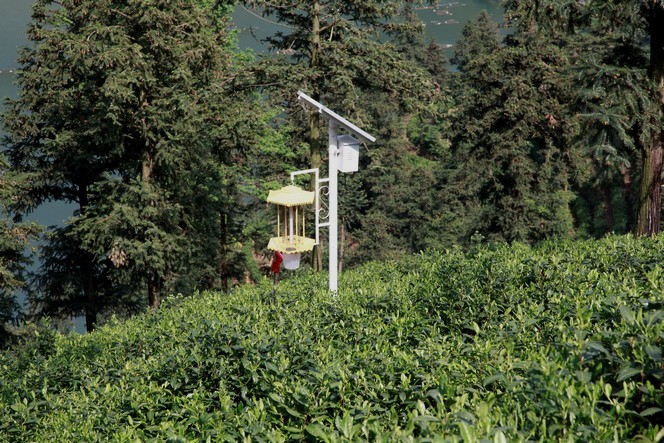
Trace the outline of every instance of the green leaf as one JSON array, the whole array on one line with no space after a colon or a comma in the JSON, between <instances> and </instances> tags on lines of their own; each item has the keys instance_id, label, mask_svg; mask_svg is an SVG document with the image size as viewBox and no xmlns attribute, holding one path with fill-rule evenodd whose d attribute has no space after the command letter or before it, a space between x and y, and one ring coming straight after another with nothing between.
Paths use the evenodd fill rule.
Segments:
<instances>
[{"instance_id":1,"label":"green leaf","mask_svg":"<svg viewBox=\"0 0 664 443\"><path fill-rule=\"evenodd\" d=\"M589 341L586 345L586 349L590 349L602 352L603 353L608 357L610 355L608 351L601 343L594 341Z\"/></svg>"},{"instance_id":2,"label":"green leaf","mask_svg":"<svg viewBox=\"0 0 664 443\"><path fill-rule=\"evenodd\" d=\"M658 413L664 411L664 409L657 407L651 407L639 413L642 417L647 417Z\"/></svg>"},{"instance_id":3,"label":"green leaf","mask_svg":"<svg viewBox=\"0 0 664 443\"><path fill-rule=\"evenodd\" d=\"M628 323L626 324L633 325L635 322L635 315L633 311L629 308L625 306L621 306L620 305L619 310L623 319Z\"/></svg>"},{"instance_id":4,"label":"green leaf","mask_svg":"<svg viewBox=\"0 0 664 443\"><path fill-rule=\"evenodd\" d=\"M664 319L664 310L655 310L657 311L652 311L647 314L644 319L646 326L651 327L657 324Z\"/></svg>"},{"instance_id":5,"label":"green leaf","mask_svg":"<svg viewBox=\"0 0 664 443\"><path fill-rule=\"evenodd\" d=\"M499 381L505 380L505 375L501 373L497 373L485 378L483 381L483 386L486 387L491 384L495 382L501 380Z\"/></svg>"},{"instance_id":6,"label":"green leaf","mask_svg":"<svg viewBox=\"0 0 664 443\"><path fill-rule=\"evenodd\" d=\"M645 350L648 355L653 361L658 362L662 361L662 355L661 351L659 347L655 345L646 345Z\"/></svg>"},{"instance_id":7,"label":"green leaf","mask_svg":"<svg viewBox=\"0 0 664 443\"><path fill-rule=\"evenodd\" d=\"M664 427L659 430L654 439L654 442L657 443L661 440L664 439Z\"/></svg>"},{"instance_id":8,"label":"green leaf","mask_svg":"<svg viewBox=\"0 0 664 443\"><path fill-rule=\"evenodd\" d=\"M292 426L283 426L283 428L282 429L290 433L290 434L301 435L302 431L300 428ZM295 435L291 435L291 437L293 436Z\"/></svg>"},{"instance_id":9,"label":"green leaf","mask_svg":"<svg viewBox=\"0 0 664 443\"><path fill-rule=\"evenodd\" d=\"M584 370L585 371L576 371L575 374L579 382L586 384L591 382L592 376L589 372Z\"/></svg>"},{"instance_id":10,"label":"green leaf","mask_svg":"<svg viewBox=\"0 0 664 443\"><path fill-rule=\"evenodd\" d=\"M353 418L349 413L344 413L343 417L340 419L338 415L335 419L335 425L342 433L346 438L352 438L353 434Z\"/></svg>"},{"instance_id":11,"label":"green leaf","mask_svg":"<svg viewBox=\"0 0 664 443\"><path fill-rule=\"evenodd\" d=\"M494 440L493 438L494 443L507 443L507 440L502 430L498 430L494 435Z\"/></svg>"},{"instance_id":12,"label":"green leaf","mask_svg":"<svg viewBox=\"0 0 664 443\"><path fill-rule=\"evenodd\" d=\"M642 373L642 370L640 369L635 368L631 367L627 367L622 369L618 372L617 382L621 382L625 380L626 380Z\"/></svg>"},{"instance_id":13,"label":"green leaf","mask_svg":"<svg viewBox=\"0 0 664 443\"><path fill-rule=\"evenodd\" d=\"M477 441L476 431L475 431L474 427L468 424L464 421L459 421L458 424L461 432L462 438L465 443L476 443Z\"/></svg>"},{"instance_id":14,"label":"green leaf","mask_svg":"<svg viewBox=\"0 0 664 443\"><path fill-rule=\"evenodd\" d=\"M305 429L307 433L325 442L329 441L328 433L321 425L316 423L313 423L308 425Z\"/></svg>"},{"instance_id":15,"label":"green leaf","mask_svg":"<svg viewBox=\"0 0 664 443\"><path fill-rule=\"evenodd\" d=\"M302 418L302 414L295 410L287 406L285 408L288 413L289 414L293 416L298 418Z\"/></svg>"}]
</instances>

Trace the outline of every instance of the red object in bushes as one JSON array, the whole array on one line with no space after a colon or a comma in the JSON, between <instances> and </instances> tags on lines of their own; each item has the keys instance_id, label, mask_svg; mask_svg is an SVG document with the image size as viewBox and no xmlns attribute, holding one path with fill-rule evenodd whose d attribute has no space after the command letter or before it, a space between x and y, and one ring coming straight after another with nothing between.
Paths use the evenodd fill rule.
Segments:
<instances>
[{"instance_id":1,"label":"red object in bushes","mask_svg":"<svg viewBox=\"0 0 664 443\"><path fill-rule=\"evenodd\" d=\"M272 271L276 274L279 274L281 270L281 265L283 261L283 255L280 251L275 251L272 263L271 264Z\"/></svg>"}]
</instances>

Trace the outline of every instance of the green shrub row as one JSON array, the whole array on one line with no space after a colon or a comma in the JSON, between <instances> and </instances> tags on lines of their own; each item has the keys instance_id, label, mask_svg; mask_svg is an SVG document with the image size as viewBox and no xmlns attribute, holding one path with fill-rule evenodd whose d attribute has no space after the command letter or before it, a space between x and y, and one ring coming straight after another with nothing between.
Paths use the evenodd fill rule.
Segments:
<instances>
[{"instance_id":1,"label":"green shrub row","mask_svg":"<svg viewBox=\"0 0 664 443\"><path fill-rule=\"evenodd\" d=\"M239 288L229 294L211 293L169 299L162 310L108 326L88 335L61 335L36 327L30 340L0 356L0 441L441 441L659 441L664 435L664 408L662 347L664 339L664 237L649 239L615 236L600 241L548 242L538 246L490 246L429 252L393 263L373 263L343 275L337 297L327 294L325 276L301 272L282 282L275 292L269 282Z\"/></svg>"}]
</instances>

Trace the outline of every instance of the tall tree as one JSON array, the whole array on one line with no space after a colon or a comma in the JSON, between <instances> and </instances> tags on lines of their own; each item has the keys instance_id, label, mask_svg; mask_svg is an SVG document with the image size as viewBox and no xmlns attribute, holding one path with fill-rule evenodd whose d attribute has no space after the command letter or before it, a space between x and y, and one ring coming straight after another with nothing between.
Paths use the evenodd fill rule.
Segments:
<instances>
[{"instance_id":1,"label":"tall tree","mask_svg":"<svg viewBox=\"0 0 664 443\"><path fill-rule=\"evenodd\" d=\"M147 290L149 307L158 308L164 291L174 288L185 276L192 281L188 289L212 284L200 282L206 273L209 280L213 271L206 267L199 272L192 272L192 263L223 262L218 270L226 279L225 256L230 232L228 211L236 201L233 195L234 169L228 166L234 158L226 152L237 134L231 127L243 119L237 109L239 99L231 92L236 73L232 70L233 58L229 52L228 33L218 26L210 26L209 18L188 1L128 5L121 23L130 39L138 44L142 59L137 62L135 70L144 81L122 94L117 117L122 123L123 139L130 139L131 155L125 158L119 170L120 179L109 180L96 190L100 203L89 217L83 218L81 235L85 238L87 247L111 260L115 274L143 281Z\"/></svg>"},{"instance_id":2,"label":"tall tree","mask_svg":"<svg viewBox=\"0 0 664 443\"><path fill-rule=\"evenodd\" d=\"M174 279L194 247L188 238L195 228L191 221L192 205L190 188L202 185L198 174L211 155L204 134L220 116L207 113L224 93L223 86L228 82L227 67L232 61L226 43L229 36L210 24L202 9L189 0L117 2L110 0L37 0L28 33L32 45L21 52L18 77L19 97L10 101L5 117L8 150L13 169L34 174L33 185L24 197L26 212L49 200L73 202L78 208L69 225L55 232L40 278L42 293L38 300L42 309L63 294L72 295L58 304L68 306L72 314L85 313L88 331L94 327L101 308L109 303L106 279L131 287L134 291L147 290L149 306L158 308L162 290ZM62 280L68 273L76 277Z\"/></svg>"},{"instance_id":3,"label":"tall tree","mask_svg":"<svg viewBox=\"0 0 664 443\"><path fill-rule=\"evenodd\" d=\"M642 87L649 82L644 72L627 67L595 63L585 67L577 82L576 99L581 131L578 139L595 164L594 171L589 182L590 189L583 192L591 195L585 200L594 200L603 209L598 218L599 224L605 227L597 233L604 233L608 231L635 230L634 191L632 184L635 168L639 163L641 156L641 147L647 145L648 136L650 129L643 127L658 111L647 90ZM614 211L614 195L618 197L622 196L622 200L617 200L620 210ZM589 201L591 209L594 202ZM638 50L631 55L638 54Z\"/></svg>"},{"instance_id":4,"label":"tall tree","mask_svg":"<svg viewBox=\"0 0 664 443\"><path fill-rule=\"evenodd\" d=\"M512 38L500 44L497 28L485 13L467 25L453 60L460 64L456 85L458 111L454 120L453 154L442 178L445 192L457 197L448 203L454 213L461 207L464 220L460 240L468 241L475 231L492 240L530 242L550 236L566 236L572 234L573 226L569 203L573 197L571 190L569 138L569 120L564 103L570 87L557 74L566 63L564 53L554 46L534 37Z\"/></svg>"},{"instance_id":5,"label":"tall tree","mask_svg":"<svg viewBox=\"0 0 664 443\"><path fill-rule=\"evenodd\" d=\"M545 32L549 39L568 42L574 39L586 39L590 36L599 41L599 45L585 45L585 51L581 49L581 62L575 67L591 75L597 63L632 71L626 78L633 79L640 75L645 79L637 88L629 93L638 96L649 96L652 106L646 106L640 120L631 128L630 135L636 148L635 153L630 156L634 164L639 164L639 183L636 201L636 220L633 231L639 235L655 235L660 229L664 128L664 26L664 2L657 0L613 0L580 2L573 0L546 0L535 2L516 0L505 0L506 17L522 32ZM630 120L630 106L621 106L622 114L626 120Z\"/></svg>"},{"instance_id":6,"label":"tall tree","mask_svg":"<svg viewBox=\"0 0 664 443\"><path fill-rule=\"evenodd\" d=\"M470 69L470 64L480 62L482 58L490 55L501 48L501 44L498 27L486 10L482 10L475 20L470 20L462 29L461 37L454 48L454 55L451 61L462 73Z\"/></svg>"},{"instance_id":7,"label":"tall tree","mask_svg":"<svg viewBox=\"0 0 664 443\"><path fill-rule=\"evenodd\" d=\"M414 27L422 28L422 23L399 19L404 6L400 1L280 0L276 1L258 0L244 1L248 6L260 9L265 16L274 18L289 30L278 32L266 39L270 49L282 57L270 58L258 68L266 83L277 82L286 97L293 98L298 87L310 92L313 98L323 101L351 116L362 119L362 109L356 105L362 93L368 91L384 91L399 97L403 105L414 105L424 97L430 96L434 90L433 84L421 69L413 66L390 41L391 37L410 31ZM317 168L320 164L320 144L317 136L319 132L317 123L313 132L308 138L310 145L311 165ZM316 114L309 114L309 124L317 122Z\"/></svg>"},{"instance_id":8,"label":"tall tree","mask_svg":"<svg viewBox=\"0 0 664 443\"><path fill-rule=\"evenodd\" d=\"M305 129L299 136L309 144L309 167L320 168L327 143L323 141L327 131L322 129L319 115L315 113L304 114L294 99L296 90L302 89L315 99L327 104L366 128L373 118L359 105L363 96L383 92L390 95L395 105L407 108L432 95L436 88L423 69L409 62L388 39L415 25L398 17L404 5L401 1L279 0L245 0L246 5L260 10L264 16L274 19L286 27L288 31L278 32L266 39L270 47L279 56L266 59L257 70L266 85L278 84L279 88L271 90L278 103L291 102L290 114L296 118L294 127ZM320 267L320 262L315 262L315 267Z\"/></svg>"},{"instance_id":9,"label":"tall tree","mask_svg":"<svg viewBox=\"0 0 664 443\"><path fill-rule=\"evenodd\" d=\"M370 260L391 259L402 255L452 243L446 235L446 222L441 203L444 198L436 184L437 170L449 153L449 114L453 106L450 92L448 63L441 47L432 42L427 43L417 15L406 8L405 21L411 25L395 36L394 43L400 54L414 66L424 69L436 93L413 108L405 111L399 105L398 100L388 92L375 91L362 99L361 105L372 118L372 133L379 139L364 153L361 170L341 187L344 218L348 225L348 260L350 264Z\"/></svg>"},{"instance_id":10,"label":"tall tree","mask_svg":"<svg viewBox=\"0 0 664 443\"><path fill-rule=\"evenodd\" d=\"M25 213L50 200L56 200L75 203L82 214L88 205L90 185L96 181L104 171L116 168L119 150L107 142L111 122L102 118L103 112L99 91L103 81L103 71L107 64L121 64L128 53L106 52L104 47L93 39L87 40L87 36L104 35L109 39L115 36L112 28L101 34L86 26L97 13L72 4L58 10L50 1L39 1L34 5L32 21L27 34L34 45L21 51L19 61L22 66L17 75L20 98L8 101L8 110L4 117L9 158L15 170L33 173L33 185L22 198ZM78 286L76 292L87 318L89 329L96 322L97 296L93 258L78 245L78 250L70 256ZM64 241L60 235L50 236L50 244L57 249ZM71 10L79 11L79 14L67 14ZM82 36L84 28L89 32Z\"/></svg>"}]
</instances>

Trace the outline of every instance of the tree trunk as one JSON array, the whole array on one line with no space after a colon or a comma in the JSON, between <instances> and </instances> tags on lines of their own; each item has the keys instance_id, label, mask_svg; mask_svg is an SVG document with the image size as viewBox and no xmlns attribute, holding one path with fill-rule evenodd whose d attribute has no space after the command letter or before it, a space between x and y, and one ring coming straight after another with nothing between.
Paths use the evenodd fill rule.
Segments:
<instances>
[{"instance_id":1,"label":"tree trunk","mask_svg":"<svg viewBox=\"0 0 664 443\"><path fill-rule=\"evenodd\" d=\"M612 200L612 196L611 183L607 182L602 185L602 196L604 203L604 219L608 233L614 230L614 213Z\"/></svg>"},{"instance_id":2,"label":"tree trunk","mask_svg":"<svg viewBox=\"0 0 664 443\"><path fill-rule=\"evenodd\" d=\"M151 185L152 173L154 165L154 159L151 153L147 149L144 153L142 162L141 177L142 182L147 185Z\"/></svg>"},{"instance_id":3,"label":"tree trunk","mask_svg":"<svg viewBox=\"0 0 664 443\"><path fill-rule=\"evenodd\" d=\"M81 271L84 279L83 288L83 294L85 302L85 313L86 331L91 332L95 329L97 321L97 313L98 309L94 270L94 256L86 251L81 251L80 259ZM87 186L84 184L78 184L78 190L79 210L81 215L84 215L89 204L89 197L87 191Z\"/></svg>"},{"instance_id":4,"label":"tree trunk","mask_svg":"<svg viewBox=\"0 0 664 443\"><path fill-rule=\"evenodd\" d=\"M229 288L228 261L228 252L227 247L228 241L227 218L226 214L220 213L220 239L221 245L219 270L221 278L222 288L224 292L228 292Z\"/></svg>"},{"instance_id":5,"label":"tree trunk","mask_svg":"<svg viewBox=\"0 0 664 443\"><path fill-rule=\"evenodd\" d=\"M94 288L94 282L90 276L86 274L85 289L84 287L85 305L85 311L86 331L91 332L95 329L97 321L97 307L96 294Z\"/></svg>"},{"instance_id":6,"label":"tree trunk","mask_svg":"<svg viewBox=\"0 0 664 443\"><path fill-rule=\"evenodd\" d=\"M310 168L320 168L322 163L320 136L320 121L318 113L309 113L309 126L310 164ZM320 17L320 5L318 1L315 1L312 6L312 33L311 50L310 67L314 73L318 67L318 62L321 40ZM320 245L316 245L312 251L312 261L311 259L312 268L316 271L322 271L322 261ZM314 84L312 93L312 97L319 102L320 99L320 92ZM312 189L317 193L315 177L312 177Z\"/></svg>"},{"instance_id":7,"label":"tree trunk","mask_svg":"<svg viewBox=\"0 0 664 443\"><path fill-rule=\"evenodd\" d=\"M149 276L147 280L148 290L148 303L150 308L154 310L158 309L160 306L160 288L158 275L151 269L147 269ZM143 155L141 177L143 184L149 188L151 188L152 174L154 166L154 158L151 152L147 148Z\"/></svg>"},{"instance_id":8,"label":"tree trunk","mask_svg":"<svg viewBox=\"0 0 664 443\"><path fill-rule=\"evenodd\" d=\"M641 182L639 188L639 208L637 213L636 228L635 235L640 235L653 236L659 232L661 207L662 163L662 149L661 136L659 135L651 139L651 146L647 148L643 154L641 169Z\"/></svg>"},{"instance_id":9,"label":"tree trunk","mask_svg":"<svg viewBox=\"0 0 664 443\"><path fill-rule=\"evenodd\" d=\"M310 168L320 168L321 164L320 124L319 113L309 113L309 125L310 163ZM320 6L317 0L312 6L312 39L311 48L310 69L315 72L318 67L318 62L321 38L320 33L320 21L319 17L320 11ZM320 100L320 92L316 85L312 85L312 98L318 101Z\"/></svg>"},{"instance_id":10,"label":"tree trunk","mask_svg":"<svg viewBox=\"0 0 664 443\"><path fill-rule=\"evenodd\" d=\"M160 297L160 293L158 281L158 277L153 274L148 279L148 295L149 307L153 310L159 309L161 301Z\"/></svg>"},{"instance_id":11,"label":"tree trunk","mask_svg":"<svg viewBox=\"0 0 664 443\"><path fill-rule=\"evenodd\" d=\"M662 142L664 138L664 131L660 130L653 133L648 145L644 149L642 161L641 182L639 189L639 207L637 215L635 234L653 236L659 232L661 211L662 159L663 151ZM660 112L655 123L660 127L664 110L664 27L661 26L664 21L664 5L660 2L651 2L648 6L647 19L650 36L650 56L649 75L657 87L656 93L660 108Z\"/></svg>"},{"instance_id":12,"label":"tree trunk","mask_svg":"<svg viewBox=\"0 0 664 443\"><path fill-rule=\"evenodd\" d=\"M317 271L321 271L322 269L322 265L321 244L317 244L319 245L314 245L314 247L312 251L312 260L311 262L313 270Z\"/></svg>"},{"instance_id":13,"label":"tree trunk","mask_svg":"<svg viewBox=\"0 0 664 443\"><path fill-rule=\"evenodd\" d=\"M309 121L310 127L310 168L320 168L322 164L321 156L320 141L319 114L317 113L310 113ZM315 245L312 251L312 268L316 271L322 271L322 261L320 245ZM312 176L312 188L314 192L318 192L315 176ZM320 198L319 194L316 198Z\"/></svg>"}]
</instances>

